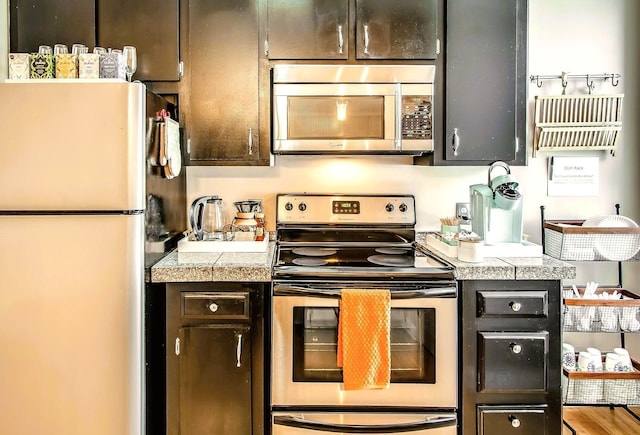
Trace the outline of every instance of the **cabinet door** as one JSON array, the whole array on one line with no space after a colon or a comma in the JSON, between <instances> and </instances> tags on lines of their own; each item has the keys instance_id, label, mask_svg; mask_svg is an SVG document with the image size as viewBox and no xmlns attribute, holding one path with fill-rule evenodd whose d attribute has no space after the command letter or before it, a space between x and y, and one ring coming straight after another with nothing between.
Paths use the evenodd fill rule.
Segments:
<instances>
[{"instance_id":1,"label":"cabinet door","mask_svg":"<svg viewBox=\"0 0 640 435\"><path fill-rule=\"evenodd\" d=\"M526 164L526 144L525 140L526 118L526 0L448 0L446 8L445 113L444 158L458 164L474 164L485 165L498 159L513 165Z\"/></svg>"},{"instance_id":2,"label":"cabinet door","mask_svg":"<svg viewBox=\"0 0 640 435\"><path fill-rule=\"evenodd\" d=\"M187 122L187 138L190 151L190 164L240 163L260 160L259 74L260 68L259 55L258 0L220 0L215 2L208 0L192 0L189 4L189 61L187 67L189 71L190 83Z\"/></svg>"},{"instance_id":3,"label":"cabinet door","mask_svg":"<svg viewBox=\"0 0 640 435\"><path fill-rule=\"evenodd\" d=\"M52 46L58 43L67 45L70 51L73 43L82 43L91 48L95 45L95 34L94 30L96 13L94 0L10 0L10 52L38 52L38 45L48 45Z\"/></svg>"},{"instance_id":4,"label":"cabinet door","mask_svg":"<svg viewBox=\"0 0 640 435\"><path fill-rule=\"evenodd\" d=\"M137 70L134 75L134 79L146 81L174 81L179 79L179 35L178 31L179 15L179 0L139 0L135 1L121 0L98 1L97 30L97 41L99 46L117 48L121 48L125 45L134 45L137 49Z\"/></svg>"},{"instance_id":5,"label":"cabinet door","mask_svg":"<svg viewBox=\"0 0 640 435\"><path fill-rule=\"evenodd\" d=\"M356 0L356 59L435 59L437 54L437 0Z\"/></svg>"},{"instance_id":6,"label":"cabinet door","mask_svg":"<svg viewBox=\"0 0 640 435\"><path fill-rule=\"evenodd\" d=\"M268 0L268 51L270 59L347 59L348 53L348 0L298 0L294 2L287 0Z\"/></svg>"},{"instance_id":7,"label":"cabinet door","mask_svg":"<svg viewBox=\"0 0 640 435\"><path fill-rule=\"evenodd\" d=\"M251 358L250 327L245 325L218 324L182 328L180 334L182 338L179 363L180 401L180 435L218 434L252 435L251 396Z\"/></svg>"}]
</instances>

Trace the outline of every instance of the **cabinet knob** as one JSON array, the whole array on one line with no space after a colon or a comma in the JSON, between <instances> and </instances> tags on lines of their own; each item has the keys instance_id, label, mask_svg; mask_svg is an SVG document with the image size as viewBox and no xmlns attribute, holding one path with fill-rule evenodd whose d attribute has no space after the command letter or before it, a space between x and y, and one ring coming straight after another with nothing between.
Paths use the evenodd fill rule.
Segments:
<instances>
[{"instance_id":1,"label":"cabinet knob","mask_svg":"<svg viewBox=\"0 0 640 435\"><path fill-rule=\"evenodd\" d=\"M515 343L511 343L510 346L512 353L516 354L520 354L522 351L522 346L519 344Z\"/></svg>"},{"instance_id":2,"label":"cabinet knob","mask_svg":"<svg viewBox=\"0 0 640 435\"><path fill-rule=\"evenodd\" d=\"M215 313L219 309L219 305L214 302L212 302L208 307L211 312Z\"/></svg>"},{"instance_id":3,"label":"cabinet knob","mask_svg":"<svg viewBox=\"0 0 640 435\"><path fill-rule=\"evenodd\" d=\"M516 428L520 427L521 423L521 421L515 416L512 415L508 417L511 423L512 427Z\"/></svg>"},{"instance_id":4,"label":"cabinet knob","mask_svg":"<svg viewBox=\"0 0 640 435\"><path fill-rule=\"evenodd\" d=\"M510 303L510 308L511 306L512 311L517 312L519 312L520 311L522 307L521 303L515 301Z\"/></svg>"}]
</instances>

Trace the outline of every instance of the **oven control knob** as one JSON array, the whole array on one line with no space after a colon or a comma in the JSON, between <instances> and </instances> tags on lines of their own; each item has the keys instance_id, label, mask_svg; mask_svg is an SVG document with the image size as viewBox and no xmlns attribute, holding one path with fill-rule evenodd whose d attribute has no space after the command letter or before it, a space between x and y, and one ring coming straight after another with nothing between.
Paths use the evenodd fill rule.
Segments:
<instances>
[{"instance_id":1,"label":"oven control knob","mask_svg":"<svg viewBox=\"0 0 640 435\"><path fill-rule=\"evenodd\" d=\"M390 203L387 203L385 207L386 211L390 213L394 211L394 205Z\"/></svg>"},{"instance_id":2,"label":"oven control knob","mask_svg":"<svg viewBox=\"0 0 640 435\"><path fill-rule=\"evenodd\" d=\"M303 212L307 209L307 205L304 203L300 203L298 206L299 211Z\"/></svg>"},{"instance_id":3,"label":"oven control knob","mask_svg":"<svg viewBox=\"0 0 640 435\"><path fill-rule=\"evenodd\" d=\"M404 203L401 203L399 206L399 211L403 213L404 213L408 210L408 206Z\"/></svg>"},{"instance_id":4,"label":"oven control knob","mask_svg":"<svg viewBox=\"0 0 640 435\"><path fill-rule=\"evenodd\" d=\"M291 202L287 202L284 206L285 210L287 211L291 211L293 208L293 204Z\"/></svg>"}]
</instances>

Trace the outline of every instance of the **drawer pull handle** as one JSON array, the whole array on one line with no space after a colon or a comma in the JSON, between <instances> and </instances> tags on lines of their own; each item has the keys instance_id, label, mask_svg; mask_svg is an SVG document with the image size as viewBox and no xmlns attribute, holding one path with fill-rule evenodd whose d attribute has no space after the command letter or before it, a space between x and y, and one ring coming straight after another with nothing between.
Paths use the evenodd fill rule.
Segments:
<instances>
[{"instance_id":1,"label":"drawer pull handle","mask_svg":"<svg viewBox=\"0 0 640 435\"><path fill-rule=\"evenodd\" d=\"M219 305L214 302L212 302L208 307L211 312L215 313L219 309Z\"/></svg>"},{"instance_id":2,"label":"drawer pull handle","mask_svg":"<svg viewBox=\"0 0 640 435\"><path fill-rule=\"evenodd\" d=\"M522 347L520 344L512 343L510 345L511 352L515 354L520 354L522 351Z\"/></svg>"},{"instance_id":3,"label":"drawer pull handle","mask_svg":"<svg viewBox=\"0 0 640 435\"><path fill-rule=\"evenodd\" d=\"M510 416L509 419L511 423L512 427L516 428L520 427L521 423L521 422L518 418L514 416Z\"/></svg>"},{"instance_id":4,"label":"drawer pull handle","mask_svg":"<svg viewBox=\"0 0 640 435\"><path fill-rule=\"evenodd\" d=\"M511 302L510 304L511 310L515 312L519 312L522 308L522 304L518 302Z\"/></svg>"}]
</instances>

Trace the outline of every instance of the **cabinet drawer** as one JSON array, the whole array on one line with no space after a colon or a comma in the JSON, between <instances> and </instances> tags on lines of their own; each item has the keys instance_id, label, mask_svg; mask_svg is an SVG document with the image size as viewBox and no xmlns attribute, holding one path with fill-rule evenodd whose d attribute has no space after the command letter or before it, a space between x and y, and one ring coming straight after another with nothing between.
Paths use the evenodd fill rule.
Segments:
<instances>
[{"instance_id":1,"label":"cabinet drawer","mask_svg":"<svg viewBox=\"0 0 640 435\"><path fill-rule=\"evenodd\" d=\"M547 385L548 333L544 332L523 333L511 332L480 332L478 336L478 392L512 393L517 392L541 392L546 391Z\"/></svg>"},{"instance_id":2,"label":"cabinet drawer","mask_svg":"<svg viewBox=\"0 0 640 435\"><path fill-rule=\"evenodd\" d=\"M514 317L548 317L548 298L547 291L479 291L477 294L477 317L487 317L496 316L513 318Z\"/></svg>"},{"instance_id":3,"label":"cabinet drawer","mask_svg":"<svg viewBox=\"0 0 640 435\"><path fill-rule=\"evenodd\" d=\"M478 406L478 434L483 435L499 434L504 435L514 434L521 435L538 435L546 433L545 417L546 407L533 407L519 408L507 407L485 406Z\"/></svg>"},{"instance_id":4,"label":"cabinet drawer","mask_svg":"<svg viewBox=\"0 0 640 435\"><path fill-rule=\"evenodd\" d=\"M235 320L250 320L249 292L181 292L181 314L182 318L206 319Z\"/></svg>"}]
</instances>

